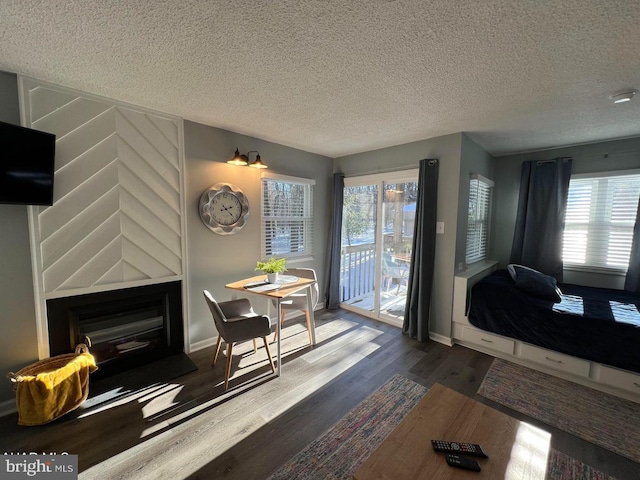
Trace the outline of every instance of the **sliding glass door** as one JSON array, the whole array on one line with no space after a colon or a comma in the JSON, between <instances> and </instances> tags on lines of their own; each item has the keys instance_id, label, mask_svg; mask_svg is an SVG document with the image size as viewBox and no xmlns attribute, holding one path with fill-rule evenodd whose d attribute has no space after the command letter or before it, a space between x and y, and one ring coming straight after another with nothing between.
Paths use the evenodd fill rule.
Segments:
<instances>
[{"instance_id":1,"label":"sliding glass door","mask_svg":"<svg viewBox=\"0 0 640 480\"><path fill-rule=\"evenodd\" d=\"M400 326L403 320L410 263L417 192L417 170L387 174L345 178L342 234L340 295L342 307Z\"/></svg>"}]
</instances>

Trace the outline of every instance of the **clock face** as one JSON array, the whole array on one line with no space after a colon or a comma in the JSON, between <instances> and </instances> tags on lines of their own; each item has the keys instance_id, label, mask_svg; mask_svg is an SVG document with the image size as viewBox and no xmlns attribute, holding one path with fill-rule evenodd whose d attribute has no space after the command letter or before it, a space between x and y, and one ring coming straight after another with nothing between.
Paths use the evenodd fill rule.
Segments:
<instances>
[{"instance_id":1,"label":"clock face","mask_svg":"<svg viewBox=\"0 0 640 480\"><path fill-rule=\"evenodd\" d=\"M228 192L221 192L214 197L211 203L211 214L214 220L218 222L219 224L228 226L237 223L242 213L242 208L239 199L234 195Z\"/></svg>"},{"instance_id":2,"label":"clock face","mask_svg":"<svg viewBox=\"0 0 640 480\"><path fill-rule=\"evenodd\" d=\"M237 187L233 185L225 183L220 183L211 187L204 192L200 199L199 210L200 216L204 224L214 232L223 235L227 235L237 233L245 224L249 215L249 204L247 199L243 192Z\"/></svg>"}]
</instances>

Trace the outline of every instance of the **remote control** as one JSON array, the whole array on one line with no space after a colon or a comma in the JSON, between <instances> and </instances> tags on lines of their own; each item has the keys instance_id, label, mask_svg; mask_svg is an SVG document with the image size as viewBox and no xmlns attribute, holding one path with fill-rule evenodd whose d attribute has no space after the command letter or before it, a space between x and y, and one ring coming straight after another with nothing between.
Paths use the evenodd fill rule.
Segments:
<instances>
[{"instance_id":1,"label":"remote control","mask_svg":"<svg viewBox=\"0 0 640 480\"><path fill-rule=\"evenodd\" d=\"M475 461L458 455L452 454L446 454L445 457L447 462L450 466L468 470L476 471L480 471L481 469L480 465Z\"/></svg>"},{"instance_id":2,"label":"remote control","mask_svg":"<svg viewBox=\"0 0 640 480\"><path fill-rule=\"evenodd\" d=\"M433 448L436 452L452 453L476 456L484 458L488 458L488 455L484 451L480 445L476 444L457 442L453 442L438 440L431 440Z\"/></svg>"}]
</instances>

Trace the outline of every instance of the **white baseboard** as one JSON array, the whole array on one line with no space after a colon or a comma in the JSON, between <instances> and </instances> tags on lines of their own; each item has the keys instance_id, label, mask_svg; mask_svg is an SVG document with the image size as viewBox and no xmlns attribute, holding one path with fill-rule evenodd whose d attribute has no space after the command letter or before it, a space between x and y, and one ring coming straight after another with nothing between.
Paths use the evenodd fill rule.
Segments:
<instances>
[{"instance_id":1,"label":"white baseboard","mask_svg":"<svg viewBox=\"0 0 640 480\"><path fill-rule=\"evenodd\" d=\"M189 349L189 353L192 353L202 349L215 346L218 337L216 334L216 336L197 342L190 344Z\"/></svg>"},{"instance_id":2,"label":"white baseboard","mask_svg":"<svg viewBox=\"0 0 640 480\"><path fill-rule=\"evenodd\" d=\"M15 399L11 399L13 400L8 400L0 403L0 417L2 417L15 413L17 410L16 402Z\"/></svg>"},{"instance_id":3,"label":"white baseboard","mask_svg":"<svg viewBox=\"0 0 640 480\"><path fill-rule=\"evenodd\" d=\"M436 333L430 332L429 337L432 340L450 347L453 346L454 342L453 342L452 338L441 335Z\"/></svg>"}]
</instances>

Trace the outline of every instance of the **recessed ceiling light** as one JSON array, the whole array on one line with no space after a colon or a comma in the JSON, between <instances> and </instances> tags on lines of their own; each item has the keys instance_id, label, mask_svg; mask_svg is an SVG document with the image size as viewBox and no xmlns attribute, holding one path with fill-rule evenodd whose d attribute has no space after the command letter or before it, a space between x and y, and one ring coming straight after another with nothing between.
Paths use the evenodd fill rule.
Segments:
<instances>
[{"instance_id":1,"label":"recessed ceiling light","mask_svg":"<svg viewBox=\"0 0 640 480\"><path fill-rule=\"evenodd\" d=\"M630 91L628 92L620 93L612 96L611 98L613 99L614 103L622 103L630 101L636 93L635 91Z\"/></svg>"}]
</instances>

